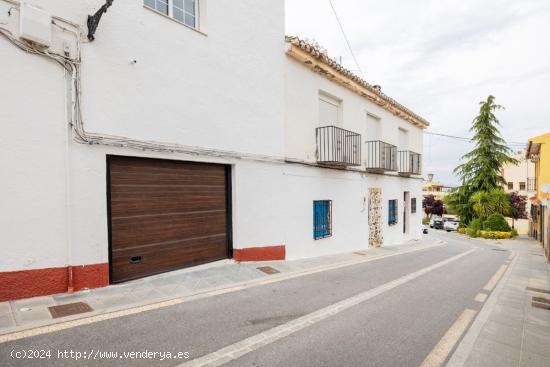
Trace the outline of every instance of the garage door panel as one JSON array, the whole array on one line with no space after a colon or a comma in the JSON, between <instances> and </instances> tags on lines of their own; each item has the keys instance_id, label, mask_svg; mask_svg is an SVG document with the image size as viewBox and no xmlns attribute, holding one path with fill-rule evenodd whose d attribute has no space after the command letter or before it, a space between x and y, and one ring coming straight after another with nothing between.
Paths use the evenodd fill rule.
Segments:
<instances>
[{"instance_id":1,"label":"garage door panel","mask_svg":"<svg viewBox=\"0 0 550 367\"><path fill-rule=\"evenodd\" d=\"M214 172L211 174L200 176L195 175L197 174L182 176L182 173L157 175L138 173L133 174L130 172L124 172L124 177L118 177L113 181L113 185L141 185L139 186L148 185L223 185L226 177L218 172Z\"/></svg>"},{"instance_id":2,"label":"garage door panel","mask_svg":"<svg viewBox=\"0 0 550 367\"><path fill-rule=\"evenodd\" d=\"M122 217L146 215L162 215L168 213L195 212L213 210L225 210L225 198L198 197L188 201L180 199L176 196L172 199L168 196L155 200L154 198L140 199L125 198L124 200L118 200L112 203L112 217Z\"/></svg>"},{"instance_id":3,"label":"garage door panel","mask_svg":"<svg viewBox=\"0 0 550 367\"><path fill-rule=\"evenodd\" d=\"M227 204L226 169L223 165L189 162L123 157L110 157L109 162L110 194L110 225L112 281L117 282L216 260L227 257L229 245L227 231L228 225Z\"/></svg>"},{"instance_id":4,"label":"garage door panel","mask_svg":"<svg viewBox=\"0 0 550 367\"><path fill-rule=\"evenodd\" d=\"M196 213L177 215L171 215L167 218L161 217L133 217L113 219L112 224L112 240L117 243L118 247L125 247L139 245L154 242L161 242L184 238L201 237L214 234L226 233L227 226L226 219L226 211L221 211L214 213Z\"/></svg>"},{"instance_id":5,"label":"garage door panel","mask_svg":"<svg viewBox=\"0 0 550 367\"><path fill-rule=\"evenodd\" d=\"M196 246L191 246L188 241L160 246L155 246L147 248L125 250L114 252L112 259L113 265L117 270L117 276L122 279L126 280L177 269L182 268L181 263L185 262L188 266L200 264L211 261L223 259L227 257L227 252L221 251L226 241L225 237L218 238L200 239L195 241ZM135 263L131 263L131 259L141 255L140 261ZM165 253L170 253L170 257L161 255Z\"/></svg>"}]
</instances>

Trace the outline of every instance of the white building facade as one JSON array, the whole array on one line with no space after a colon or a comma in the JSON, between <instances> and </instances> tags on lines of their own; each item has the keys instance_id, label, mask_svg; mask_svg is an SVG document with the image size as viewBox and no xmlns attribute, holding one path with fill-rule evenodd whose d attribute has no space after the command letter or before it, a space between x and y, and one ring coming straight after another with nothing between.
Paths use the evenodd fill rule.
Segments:
<instances>
[{"instance_id":1,"label":"white building facade","mask_svg":"<svg viewBox=\"0 0 550 367\"><path fill-rule=\"evenodd\" d=\"M518 165L510 164L504 165L501 169L501 174L505 181L506 182L503 187L504 191L508 193L515 192L516 194L525 198L526 204L525 218L514 220L507 218L510 225L513 225L519 234L529 234L529 220L527 219L531 210L531 197L536 196L535 164L530 159L526 158L525 152L520 152L512 156L518 161Z\"/></svg>"},{"instance_id":2,"label":"white building facade","mask_svg":"<svg viewBox=\"0 0 550 367\"><path fill-rule=\"evenodd\" d=\"M175 0L115 1L102 16L92 36L86 20L104 5L103 1L28 0L27 5L11 0L0 0L0 66L4 72L0 92L0 118L4 131L0 139L3 194L1 220L0 301L98 287L224 258L242 261L299 258L398 243L420 237L421 201L420 159L404 157L412 165L400 174L398 167L366 169L367 140L381 140L399 147L398 151L422 152L422 130L428 123L373 89L374 101L309 69L291 54L292 41L284 38L284 1L219 2L210 0ZM315 129L329 125L355 132L362 137L349 150L360 160L348 166L350 155L319 158ZM335 150L346 138L327 143ZM399 167L399 152L389 158ZM334 112L337 120L326 125Z\"/></svg>"}]
</instances>

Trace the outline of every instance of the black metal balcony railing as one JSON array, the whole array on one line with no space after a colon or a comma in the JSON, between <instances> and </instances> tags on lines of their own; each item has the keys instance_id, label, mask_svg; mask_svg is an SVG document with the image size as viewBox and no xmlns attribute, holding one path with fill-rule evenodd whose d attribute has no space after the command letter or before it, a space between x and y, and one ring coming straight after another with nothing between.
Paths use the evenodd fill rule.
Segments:
<instances>
[{"instance_id":1,"label":"black metal balcony railing","mask_svg":"<svg viewBox=\"0 0 550 367\"><path fill-rule=\"evenodd\" d=\"M366 141L366 169L370 171L397 171L397 147L388 143L376 140L378 141Z\"/></svg>"},{"instance_id":2,"label":"black metal balcony railing","mask_svg":"<svg viewBox=\"0 0 550 367\"><path fill-rule=\"evenodd\" d=\"M317 161L323 164L345 166L361 166L361 136L357 133L333 126L316 127L317 150Z\"/></svg>"},{"instance_id":3,"label":"black metal balcony railing","mask_svg":"<svg viewBox=\"0 0 550 367\"><path fill-rule=\"evenodd\" d=\"M399 167L398 172L404 174L413 174L417 175L421 173L421 154L410 151L398 151L399 157Z\"/></svg>"},{"instance_id":4,"label":"black metal balcony railing","mask_svg":"<svg viewBox=\"0 0 550 367\"><path fill-rule=\"evenodd\" d=\"M530 191L536 191L537 189L537 185L536 178L527 178L527 190Z\"/></svg>"}]
</instances>

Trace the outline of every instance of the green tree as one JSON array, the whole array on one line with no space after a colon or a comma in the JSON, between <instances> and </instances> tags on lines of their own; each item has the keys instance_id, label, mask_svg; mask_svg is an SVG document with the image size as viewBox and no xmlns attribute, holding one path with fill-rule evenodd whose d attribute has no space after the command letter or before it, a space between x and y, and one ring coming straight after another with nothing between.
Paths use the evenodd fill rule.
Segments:
<instances>
[{"instance_id":1,"label":"green tree","mask_svg":"<svg viewBox=\"0 0 550 367\"><path fill-rule=\"evenodd\" d=\"M444 197L445 206L452 212L456 212L459 216L462 223L467 224L473 219L475 212L474 214L470 200L471 192L469 191L469 187L463 182L462 186L454 189Z\"/></svg>"},{"instance_id":2,"label":"green tree","mask_svg":"<svg viewBox=\"0 0 550 367\"><path fill-rule=\"evenodd\" d=\"M474 193L469 200L473 210L475 213L477 218L486 218L493 214L508 215L511 210L510 200L507 194L501 189L494 189L490 191L479 191Z\"/></svg>"},{"instance_id":3,"label":"green tree","mask_svg":"<svg viewBox=\"0 0 550 367\"><path fill-rule=\"evenodd\" d=\"M505 163L518 164L517 160L509 156L513 152L506 145L500 134L498 127L500 124L495 115L496 111L503 109L502 106L495 104L493 95L489 95L486 101L480 102L480 106L479 115L474 118L470 130L474 135L472 139L475 143L475 148L461 158L467 161L455 168L454 173L460 177L463 182L467 182L470 192L489 191L498 188L501 183L506 183L500 173L500 167Z\"/></svg>"},{"instance_id":4,"label":"green tree","mask_svg":"<svg viewBox=\"0 0 550 367\"><path fill-rule=\"evenodd\" d=\"M497 213L506 216L512 214L512 208L510 198L508 194L501 189L497 188L490 191L490 198L493 208L493 213Z\"/></svg>"}]
</instances>

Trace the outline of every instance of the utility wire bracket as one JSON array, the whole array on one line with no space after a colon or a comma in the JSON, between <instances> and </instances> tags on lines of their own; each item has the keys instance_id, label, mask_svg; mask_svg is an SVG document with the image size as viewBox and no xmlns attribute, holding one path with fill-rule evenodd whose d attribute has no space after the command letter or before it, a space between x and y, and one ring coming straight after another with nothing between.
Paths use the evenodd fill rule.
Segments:
<instances>
[{"instance_id":1,"label":"utility wire bracket","mask_svg":"<svg viewBox=\"0 0 550 367\"><path fill-rule=\"evenodd\" d=\"M93 16L92 15L88 15L87 24L88 29L88 33L87 37L89 41L94 41L95 37L94 38L94 34L97 28L101 18L103 14L107 12L107 10L112 4L114 0L106 0L106 3L99 8Z\"/></svg>"}]
</instances>

